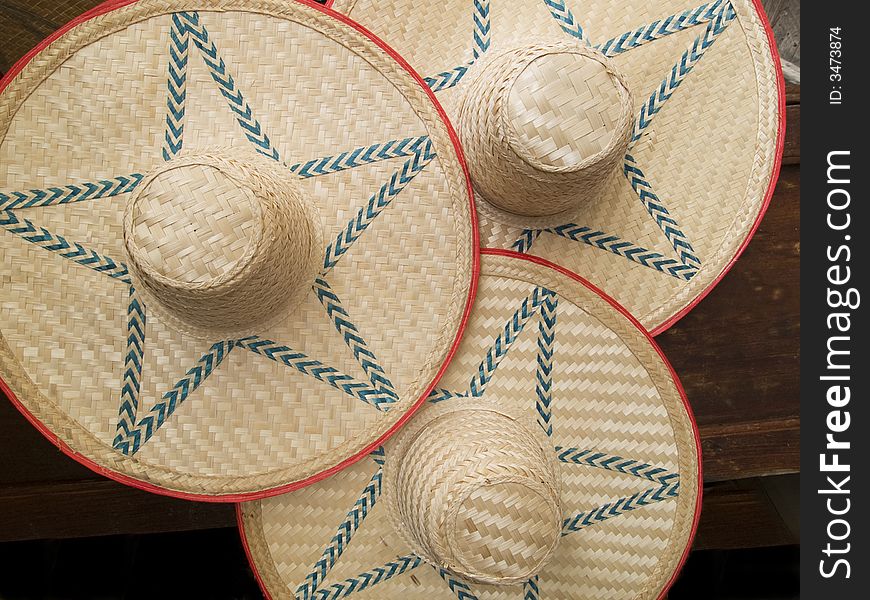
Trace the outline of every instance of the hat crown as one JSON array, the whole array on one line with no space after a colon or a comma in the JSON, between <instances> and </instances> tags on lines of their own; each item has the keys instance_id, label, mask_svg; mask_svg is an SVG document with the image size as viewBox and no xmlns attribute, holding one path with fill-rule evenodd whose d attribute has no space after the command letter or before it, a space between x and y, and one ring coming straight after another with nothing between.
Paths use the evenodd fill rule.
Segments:
<instances>
[{"instance_id":1,"label":"hat crown","mask_svg":"<svg viewBox=\"0 0 870 600\"><path fill-rule=\"evenodd\" d=\"M457 126L466 154L473 183L485 201L510 214L537 218L556 217L575 211L585 202L592 201L625 154L632 128L632 99L625 80L608 58L594 49L573 42L555 42L510 48L486 58L466 86L458 107Z\"/></svg>"},{"instance_id":2,"label":"hat crown","mask_svg":"<svg viewBox=\"0 0 870 600\"><path fill-rule=\"evenodd\" d=\"M536 574L551 557L561 536L561 510L557 467L539 435L509 416L490 407L464 407L434 415L405 435L401 434L385 468L387 493L394 505L394 521L401 534L417 554L433 564L473 581L506 585L523 582Z\"/></svg>"},{"instance_id":3,"label":"hat crown","mask_svg":"<svg viewBox=\"0 0 870 600\"><path fill-rule=\"evenodd\" d=\"M160 165L147 175L130 199L124 217L124 241L134 286L146 298L146 304L176 328L195 335L224 338L253 334L273 321L285 316L310 287L321 259L321 224L316 210L306 199L296 179L273 161L253 152L230 149L214 149L185 154Z\"/></svg>"}]
</instances>

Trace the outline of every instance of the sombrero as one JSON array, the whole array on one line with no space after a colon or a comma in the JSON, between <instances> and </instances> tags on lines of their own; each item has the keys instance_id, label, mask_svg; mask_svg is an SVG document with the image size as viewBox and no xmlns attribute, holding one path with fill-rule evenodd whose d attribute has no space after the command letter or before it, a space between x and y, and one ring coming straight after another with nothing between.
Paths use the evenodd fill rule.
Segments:
<instances>
[{"instance_id":1,"label":"sombrero","mask_svg":"<svg viewBox=\"0 0 870 600\"><path fill-rule=\"evenodd\" d=\"M146 0L105 4L70 25L32 53L6 77L0 100L0 369L4 391L36 426L63 450L99 472L143 488L186 497L231 501L291 489L322 477L364 455L402 423L429 392L459 337L476 281L478 243L471 192L453 132L428 88L383 43L341 16L309 4L280 0Z\"/></svg>"},{"instance_id":2,"label":"sombrero","mask_svg":"<svg viewBox=\"0 0 870 600\"><path fill-rule=\"evenodd\" d=\"M701 501L698 435L677 378L650 336L626 311L582 279L543 260L503 250L484 250L476 302L460 347L429 402L392 439L361 461L328 479L292 493L239 505L239 519L246 548L264 592L272 598L337 599L341 598L440 599L552 598L557 599L658 598L663 595L688 552Z\"/></svg>"},{"instance_id":3,"label":"sombrero","mask_svg":"<svg viewBox=\"0 0 870 600\"><path fill-rule=\"evenodd\" d=\"M449 0L428 3L409 0L335 0L332 6L383 37L420 73L435 92L460 134L480 211L481 242L484 247L505 248L546 258L586 278L628 308L654 335L686 313L719 281L745 247L765 211L776 180L781 155L784 108L783 84L772 34L757 0Z\"/></svg>"}]
</instances>

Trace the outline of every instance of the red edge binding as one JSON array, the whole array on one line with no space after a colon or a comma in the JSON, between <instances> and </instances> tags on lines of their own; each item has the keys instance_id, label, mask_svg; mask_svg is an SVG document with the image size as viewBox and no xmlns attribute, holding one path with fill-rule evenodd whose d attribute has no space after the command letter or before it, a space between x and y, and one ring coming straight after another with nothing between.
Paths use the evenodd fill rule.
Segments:
<instances>
[{"instance_id":1,"label":"red edge binding","mask_svg":"<svg viewBox=\"0 0 870 600\"><path fill-rule=\"evenodd\" d=\"M238 502L256 500L295 490L317 482L349 466L369 454L397 431L423 404L442 376L455 353L465 331L476 293L480 269L478 225L474 198L468 171L457 135L435 95L418 74L396 52L377 36L347 17L311 0L295 0L316 9L355 29L372 41L403 67L425 91L446 126L466 179L467 192L470 200L472 228L472 280L459 329L441 367L428 387L414 405L384 434L355 455L328 469L305 479L259 492L210 496L168 489L107 469L70 448L27 410L4 381L0 377L0 388L12 403L37 430L65 454L95 472L126 485L162 495L189 500L208 502ZM33 57L75 26L93 18L133 3L138 0L109 0L74 19L43 41L18 61L0 82L0 93L20 72Z\"/></svg>"},{"instance_id":2,"label":"red edge binding","mask_svg":"<svg viewBox=\"0 0 870 600\"><path fill-rule=\"evenodd\" d=\"M779 177L784 146L786 121L786 104L785 83L780 58L773 31L761 4L761 0L752 0L757 13L765 29L768 39L768 43L776 70L778 94L778 108L779 114L777 136L776 155L770 179L770 184L760 211L747 236L743 241L736 253L720 274L694 299L684 308L661 324L654 328L651 333L654 337L668 329L687 314L710 293L733 267L737 260L745 250L759 226L768 208Z\"/></svg>"},{"instance_id":3,"label":"red edge binding","mask_svg":"<svg viewBox=\"0 0 870 600\"><path fill-rule=\"evenodd\" d=\"M646 338L666 366L676 386L690 421L698 455L697 482L698 491L691 532L682 556L673 574L659 595L658 600L662 600L676 579L688 556L694 539L701 511L703 491L703 473L700 437L696 421L684 389L676 373L665 355L646 328L621 305L593 284L571 271L537 256L518 253L510 250L485 248L480 251L482 255L500 256L529 262L549 268L580 283L598 295L632 323ZM264 595L269 600L273 599L263 581L252 556L245 532L242 505L238 504L235 509L240 538L250 565Z\"/></svg>"}]
</instances>

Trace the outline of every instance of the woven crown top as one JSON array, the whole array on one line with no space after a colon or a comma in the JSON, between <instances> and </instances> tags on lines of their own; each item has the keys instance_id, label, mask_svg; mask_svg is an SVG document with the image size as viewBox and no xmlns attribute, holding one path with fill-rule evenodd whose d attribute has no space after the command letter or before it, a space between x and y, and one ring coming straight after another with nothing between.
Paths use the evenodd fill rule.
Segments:
<instances>
[{"instance_id":1,"label":"woven crown top","mask_svg":"<svg viewBox=\"0 0 870 600\"><path fill-rule=\"evenodd\" d=\"M124 223L125 246L134 278L155 307L179 329L206 337L251 335L273 320L283 318L310 288L321 259L321 223L315 207L306 200L294 176L279 169L273 161L254 152L235 149L211 149L184 154L153 169L129 200Z\"/></svg>"},{"instance_id":2,"label":"woven crown top","mask_svg":"<svg viewBox=\"0 0 870 600\"><path fill-rule=\"evenodd\" d=\"M606 149L619 132L620 120L624 118L623 104L624 88L603 63L586 54L561 52L539 56L531 61L514 80L507 98L505 116L514 132L512 146L520 156L546 167L565 168L576 166Z\"/></svg>"},{"instance_id":3,"label":"woven crown top","mask_svg":"<svg viewBox=\"0 0 870 600\"><path fill-rule=\"evenodd\" d=\"M483 198L498 211L510 222L518 217L524 226L540 226L536 218L554 219L553 223L562 223L567 213L576 212L582 202L593 202L601 187L623 157L631 131L632 98L624 79L611 62L598 51L573 42L553 42L512 47L486 58L463 91L458 110L458 129L465 148L473 181Z\"/></svg>"},{"instance_id":4,"label":"woven crown top","mask_svg":"<svg viewBox=\"0 0 870 600\"><path fill-rule=\"evenodd\" d=\"M414 551L431 563L473 581L505 585L520 583L534 576L551 557L561 536L562 522L559 476L539 435L519 421L480 401L457 410L432 411L422 423L412 423L410 431L401 433L392 452L398 458L386 461L386 493L392 497L394 523Z\"/></svg>"}]
</instances>

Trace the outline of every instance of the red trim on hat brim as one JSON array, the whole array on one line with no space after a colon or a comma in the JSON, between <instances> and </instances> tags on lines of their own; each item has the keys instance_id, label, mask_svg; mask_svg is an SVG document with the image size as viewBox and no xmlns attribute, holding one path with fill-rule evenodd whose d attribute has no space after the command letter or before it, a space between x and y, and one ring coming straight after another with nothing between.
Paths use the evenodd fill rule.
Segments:
<instances>
[{"instance_id":1,"label":"red trim on hat brim","mask_svg":"<svg viewBox=\"0 0 870 600\"><path fill-rule=\"evenodd\" d=\"M593 284L571 271L537 256L518 253L510 250L498 249L481 249L481 255L499 256L526 261L549 268L580 283L598 295L633 324L646 338L667 368L676 386L684 407L689 418L698 455L697 465L697 487L698 491L690 536L677 567L660 594L657 600L663 600L686 561L695 536L701 511L703 492L703 473L700 436L695 418L684 389L675 371L665 355L646 328L621 305ZM253 559L245 531L241 503L236 508L236 517L240 538L253 573L264 595L269 600L273 599L266 587Z\"/></svg>"},{"instance_id":2,"label":"red trim on hat brim","mask_svg":"<svg viewBox=\"0 0 870 600\"><path fill-rule=\"evenodd\" d=\"M480 269L478 223L473 192L467 167L458 137L442 107L431 90L416 71L394 50L370 31L345 16L311 0L294 0L318 10L357 30L372 41L400 65L425 91L445 125L465 176L466 186L471 208L472 241L472 279L459 328L451 346L439 370L416 403L386 432L359 452L334 466L303 480L256 492L215 495L206 495L169 489L125 475L102 466L71 448L28 411L0 376L0 388L12 403L37 430L66 455L99 474L129 486L162 495L189 500L208 502L239 502L256 500L291 491L313 484L351 465L369 454L397 431L423 404L442 376L455 353L465 331L476 294ZM108 0L71 21L43 41L18 61L0 83L0 94L33 57L72 28L90 19L136 2L138 0Z\"/></svg>"},{"instance_id":3,"label":"red trim on hat brim","mask_svg":"<svg viewBox=\"0 0 870 600\"><path fill-rule=\"evenodd\" d=\"M784 147L786 120L786 102L785 83L779 54L772 28L761 5L761 0L752 0L767 35L770 49L776 72L778 93L778 109L779 113L775 159L771 174L770 183L761 208L747 236L743 241L735 254L720 274L685 307L667 320L653 329L652 335L657 336L672 326L697 306L720 282L733 267L745 250L756 232L762 220L768 209L779 178Z\"/></svg>"}]
</instances>

